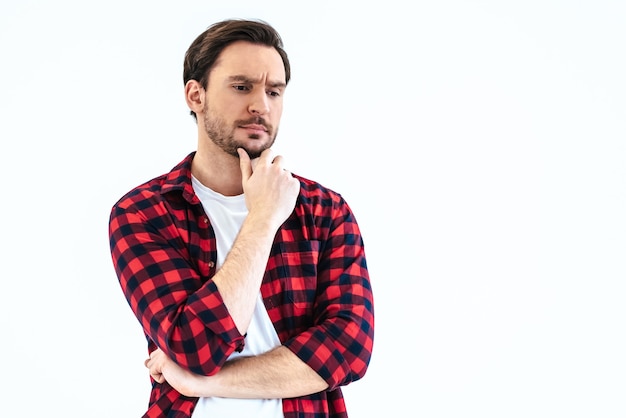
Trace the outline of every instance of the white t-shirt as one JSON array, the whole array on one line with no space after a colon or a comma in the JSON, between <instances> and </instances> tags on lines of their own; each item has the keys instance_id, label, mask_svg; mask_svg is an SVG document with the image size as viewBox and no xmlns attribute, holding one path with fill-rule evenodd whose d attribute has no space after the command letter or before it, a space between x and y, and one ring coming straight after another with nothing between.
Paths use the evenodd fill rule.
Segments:
<instances>
[{"instance_id":1,"label":"white t-shirt","mask_svg":"<svg viewBox=\"0 0 626 418\"><path fill-rule=\"evenodd\" d=\"M221 267L235 239L248 212L245 203L245 195L231 196L225 196L215 192L201 184L196 178L192 176L192 184L195 192L200 200L216 234L217 252L217 270ZM207 397L199 399L191 418L232 418L248 417L263 418L284 418L281 399L243 399ZM229 359L244 356L258 355L280 345L280 341L263 303L260 291L253 316L246 335L245 346L241 353L233 352Z\"/></svg>"}]
</instances>

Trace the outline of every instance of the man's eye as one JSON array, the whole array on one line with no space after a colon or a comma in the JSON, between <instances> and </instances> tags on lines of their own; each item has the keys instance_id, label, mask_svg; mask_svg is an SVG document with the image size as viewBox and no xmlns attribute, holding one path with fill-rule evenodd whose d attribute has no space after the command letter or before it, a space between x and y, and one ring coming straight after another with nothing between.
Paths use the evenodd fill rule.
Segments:
<instances>
[{"instance_id":1,"label":"man's eye","mask_svg":"<svg viewBox=\"0 0 626 418\"><path fill-rule=\"evenodd\" d=\"M241 85L237 85L233 86L236 90L241 91L246 91L248 90L247 86Z\"/></svg>"},{"instance_id":2,"label":"man's eye","mask_svg":"<svg viewBox=\"0 0 626 418\"><path fill-rule=\"evenodd\" d=\"M268 91L268 93L269 95L274 97L278 97L280 96L280 92L276 91Z\"/></svg>"}]
</instances>

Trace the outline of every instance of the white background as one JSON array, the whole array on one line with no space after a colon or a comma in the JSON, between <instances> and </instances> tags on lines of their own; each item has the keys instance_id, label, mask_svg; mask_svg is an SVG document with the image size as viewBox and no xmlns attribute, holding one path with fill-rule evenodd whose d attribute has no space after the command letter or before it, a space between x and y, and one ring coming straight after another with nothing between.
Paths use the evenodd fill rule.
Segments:
<instances>
[{"instance_id":1,"label":"white background","mask_svg":"<svg viewBox=\"0 0 626 418\"><path fill-rule=\"evenodd\" d=\"M626 417L626 284L626 81L626 5L621 0L457 1L143 1L2 0L0 8L0 167L2 171L0 335L1 416L138 417L145 411L149 393L145 341L118 285L109 254L107 229L110 206L128 189L171 168L195 147L195 127L183 100L182 57L190 42L211 23L229 17L262 18L276 27L282 35L294 69L277 144L293 172L315 179L345 195L363 231L376 304L375 351L366 377L344 389L351 417L497 418L530 417Z\"/></svg>"}]
</instances>

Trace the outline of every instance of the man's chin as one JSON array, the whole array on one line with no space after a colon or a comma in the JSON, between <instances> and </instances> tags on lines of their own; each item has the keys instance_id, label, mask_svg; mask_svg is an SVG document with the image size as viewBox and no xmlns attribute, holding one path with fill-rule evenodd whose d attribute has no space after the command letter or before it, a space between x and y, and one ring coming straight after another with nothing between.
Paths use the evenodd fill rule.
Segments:
<instances>
[{"instance_id":1,"label":"man's chin","mask_svg":"<svg viewBox=\"0 0 626 418\"><path fill-rule=\"evenodd\" d=\"M243 145L243 144L239 146L244 149L248 154L251 159L260 157L261 153L265 150L271 147L272 143L265 142L261 143L257 143L250 144L250 143Z\"/></svg>"},{"instance_id":2,"label":"man's chin","mask_svg":"<svg viewBox=\"0 0 626 418\"><path fill-rule=\"evenodd\" d=\"M254 159L260 157L261 153L267 148L259 149L261 150L256 149L252 150L249 149L244 147L244 149L247 153L249 155L250 159Z\"/></svg>"}]
</instances>

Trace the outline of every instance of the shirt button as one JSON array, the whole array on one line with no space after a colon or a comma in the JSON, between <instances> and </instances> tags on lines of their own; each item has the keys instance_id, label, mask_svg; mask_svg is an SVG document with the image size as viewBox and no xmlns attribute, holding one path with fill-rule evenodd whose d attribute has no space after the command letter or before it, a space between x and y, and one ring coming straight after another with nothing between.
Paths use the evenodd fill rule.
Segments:
<instances>
[{"instance_id":1,"label":"shirt button","mask_svg":"<svg viewBox=\"0 0 626 418\"><path fill-rule=\"evenodd\" d=\"M204 216L203 221L206 225L207 223L208 225L209 221L207 217L205 217Z\"/></svg>"},{"instance_id":2,"label":"shirt button","mask_svg":"<svg viewBox=\"0 0 626 418\"><path fill-rule=\"evenodd\" d=\"M215 264L213 261L210 261L208 264L210 268L213 268Z\"/></svg>"}]
</instances>

